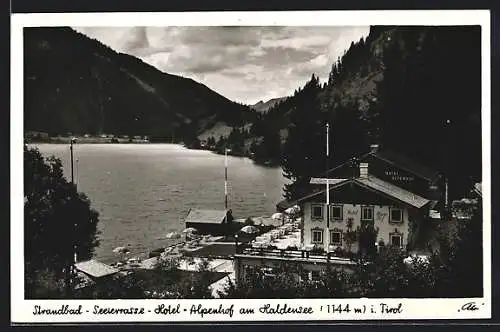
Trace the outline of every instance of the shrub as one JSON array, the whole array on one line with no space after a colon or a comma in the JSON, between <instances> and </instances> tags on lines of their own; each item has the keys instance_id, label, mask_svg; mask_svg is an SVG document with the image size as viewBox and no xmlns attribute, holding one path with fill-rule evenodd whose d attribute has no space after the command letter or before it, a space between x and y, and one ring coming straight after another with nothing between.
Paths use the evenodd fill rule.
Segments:
<instances>
[{"instance_id":1,"label":"shrub","mask_svg":"<svg viewBox=\"0 0 500 332\"><path fill-rule=\"evenodd\" d=\"M311 251L312 254L323 254L324 252L324 248L322 246L315 244Z\"/></svg>"},{"instance_id":2,"label":"shrub","mask_svg":"<svg viewBox=\"0 0 500 332\"><path fill-rule=\"evenodd\" d=\"M346 253L344 249L341 247L337 247L334 252L335 256L340 257L345 257Z\"/></svg>"}]
</instances>

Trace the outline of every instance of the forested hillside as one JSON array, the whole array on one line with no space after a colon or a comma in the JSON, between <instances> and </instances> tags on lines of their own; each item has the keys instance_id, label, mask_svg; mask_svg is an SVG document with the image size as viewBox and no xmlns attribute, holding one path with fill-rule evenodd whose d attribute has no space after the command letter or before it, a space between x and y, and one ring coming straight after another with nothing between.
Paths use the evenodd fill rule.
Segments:
<instances>
[{"instance_id":1,"label":"forested hillside","mask_svg":"<svg viewBox=\"0 0 500 332\"><path fill-rule=\"evenodd\" d=\"M74 134L98 134L105 133L135 135L148 135L154 138L190 142L198 135L219 121L236 127L252 120L255 112L249 108L231 101L211 90L205 86L190 79L164 73L132 56L118 53L108 47L69 28L56 27L24 28L24 46L25 108L24 112L25 130L42 131L54 135L70 132Z\"/></svg>"},{"instance_id":2,"label":"forested hillside","mask_svg":"<svg viewBox=\"0 0 500 332\"><path fill-rule=\"evenodd\" d=\"M480 27L372 27L367 38L351 44L350 48L333 65L328 82L321 84L314 75L304 87L297 89L292 97L276 105L261 117L249 132L260 138L252 145L257 159L268 159L279 160L286 174L294 183L286 188L287 197L296 197L303 193L311 175L323 173L327 164L325 158L326 140L325 125L328 120L331 127L331 156L328 165L334 165L344 161L354 155L367 151L370 144L379 144L384 148L395 150L440 172L450 179L452 195L463 195L473 181L481 180L481 64Z\"/></svg>"}]
</instances>

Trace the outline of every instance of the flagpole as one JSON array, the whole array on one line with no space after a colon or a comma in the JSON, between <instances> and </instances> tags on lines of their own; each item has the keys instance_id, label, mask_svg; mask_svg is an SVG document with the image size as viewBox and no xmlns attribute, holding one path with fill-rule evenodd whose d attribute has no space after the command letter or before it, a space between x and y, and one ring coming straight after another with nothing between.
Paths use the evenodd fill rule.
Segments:
<instances>
[{"instance_id":1,"label":"flagpole","mask_svg":"<svg viewBox=\"0 0 500 332\"><path fill-rule=\"evenodd\" d=\"M76 189L78 184L79 168L79 160L77 157L76 162L76 170L75 183L75 187ZM74 263L75 265L78 261L77 247L77 243L75 240L74 245ZM74 231L76 234L77 225L75 221L74 226ZM76 235L75 236L76 238Z\"/></svg>"},{"instance_id":2,"label":"flagpole","mask_svg":"<svg viewBox=\"0 0 500 332\"><path fill-rule=\"evenodd\" d=\"M71 298L72 294L72 278L75 271L76 255L76 223L73 223L72 231L70 235L71 249L73 256L72 258L68 257L68 265L66 266L65 277L65 286L66 294L67 298ZM70 156L71 178L71 182L74 186L76 191L78 185L75 183L74 172L74 157L73 146L76 142L76 138L71 136L70 141Z\"/></svg>"},{"instance_id":3,"label":"flagpole","mask_svg":"<svg viewBox=\"0 0 500 332\"><path fill-rule=\"evenodd\" d=\"M449 132L451 123L450 119L446 119L444 126L445 135L444 144L444 150L443 154L445 157L444 167L445 171L445 176L444 180L445 182L444 184L445 188L444 206L444 210L445 218L449 218L450 215L449 210L450 212L449 203L449 186L448 182L449 174L449 161L448 163L449 157Z\"/></svg>"},{"instance_id":4,"label":"flagpole","mask_svg":"<svg viewBox=\"0 0 500 332\"><path fill-rule=\"evenodd\" d=\"M74 176L74 168L73 149L73 145L75 141L75 138L72 137L70 140L70 150L71 168L71 182L74 186L75 185Z\"/></svg>"},{"instance_id":5,"label":"flagpole","mask_svg":"<svg viewBox=\"0 0 500 332\"><path fill-rule=\"evenodd\" d=\"M227 152L227 148L225 148L225 180L224 184L225 196L225 208L226 212L228 208L227 198L228 194L227 181L227 171L228 167Z\"/></svg>"},{"instance_id":6,"label":"flagpole","mask_svg":"<svg viewBox=\"0 0 500 332\"><path fill-rule=\"evenodd\" d=\"M327 122L326 127L326 203L327 205L330 203L329 190L329 186L328 169L329 149L329 125Z\"/></svg>"},{"instance_id":7,"label":"flagpole","mask_svg":"<svg viewBox=\"0 0 500 332\"><path fill-rule=\"evenodd\" d=\"M326 126L326 207L327 229L327 241L325 241L327 245L326 248L327 253L329 253L330 239L329 225L330 219L329 213L330 207L329 209L330 203L329 182L328 165L329 167L329 124L327 121Z\"/></svg>"}]
</instances>

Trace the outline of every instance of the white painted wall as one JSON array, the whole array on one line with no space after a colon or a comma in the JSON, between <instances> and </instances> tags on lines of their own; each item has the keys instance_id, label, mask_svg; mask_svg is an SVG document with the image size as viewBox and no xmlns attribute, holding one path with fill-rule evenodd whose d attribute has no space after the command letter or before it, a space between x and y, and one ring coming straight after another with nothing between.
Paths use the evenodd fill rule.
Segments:
<instances>
[{"instance_id":1,"label":"white painted wall","mask_svg":"<svg viewBox=\"0 0 500 332\"><path fill-rule=\"evenodd\" d=\"M403 221L400 223L389 223L389 216L390 206L368 205L374 207L374 224L379 230L377 241L383 240L386 244L390 244L390 234L396 232L402 233L403 237L403 246L407 245L409 229L408 211L405 207L401 207L403 214ZM323 202L309 202L304 204L304 228L303 241L302 245L312 244L312 230L316 228L323 229L323 247L328 249L330 237L327 231L326 215L325 210L326 204ZM346 204L342 204L343 208L343 221L330 221L330 232L336 228L345 232L348 230L347 223L348 218L352 218L352 229L354 230L361 225L361 205ZM322 204L324 211L322 220L316 220L311 218L313 204ZM358 251L357 243L354 243L350 249L354 252ZM344 249L347 249L346 240L342 241Z\"/></svg>"}]
</instances>

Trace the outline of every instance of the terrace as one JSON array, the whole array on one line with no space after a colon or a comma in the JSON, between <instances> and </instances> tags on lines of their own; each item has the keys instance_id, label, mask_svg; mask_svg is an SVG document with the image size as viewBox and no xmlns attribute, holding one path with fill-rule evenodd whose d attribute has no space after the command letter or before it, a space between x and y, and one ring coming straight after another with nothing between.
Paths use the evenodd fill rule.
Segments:
<instances>
[{"instance_id":1,"label":"terrace","mask_svg":"<svg viewBox=\"0 0 500 332\"><path fill-rule=\"evenodd\" d=\"M333 252L316 251L310 247L299 248L275 249L274 247L266 248L256 248L246 245L239 245L236 249L235 257L244 258L258 258L286 260L309 262L329 263L330 262L345 265L353 264L351 258L345 257L340 257Z\"/></svg>"}]
</instances>

